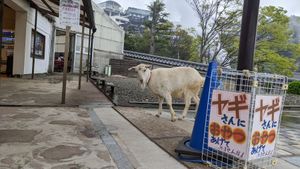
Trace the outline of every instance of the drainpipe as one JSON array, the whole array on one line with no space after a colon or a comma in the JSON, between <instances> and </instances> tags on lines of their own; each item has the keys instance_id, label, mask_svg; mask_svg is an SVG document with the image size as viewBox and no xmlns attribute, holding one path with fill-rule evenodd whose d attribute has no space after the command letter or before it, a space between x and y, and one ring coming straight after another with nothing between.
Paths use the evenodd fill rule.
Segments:
<instances>
[{"instance_id":1,"label":"drainpipe","mask_svg":"<svg viewBox=\"0 0 300 169\"><path fill-rule=\"evenodd\" d=\"M85 27L85 13L84 11L83 18L84 16L83 21L82 29L81 40L81 45L80 56L80 60L79 75L78 90L82 89L81 88L81 84L82 68L82 60L83 56L84 42L84 37L85 31L84 33Z\"/></svg>"},{"instance_id":2,"label":"drainpipe","mask_svg":"<svg viewBox=\"0 0 300 169\"><path fill-rule=\"evenodd\" d=\"M35 8L35 20L34 35L33 47L32 60L32 73L31 78L34 79L34 75L35 61L36 47L36 43L37 27L37 14L38 16L37 8Z\"/></svg>"},{"instance_id":3,"label":"drainpipe","mask_svg":"<svg viewBox=\"0 0 300 169\"><path fill-rule=\"evenodd\" d=\"M91 45L90 47L91 41L91 28L89 28L89 34L88 47L89 51L88 49L88 54L86 62L86 72L87 70L86 75L86 80L88 83L89 75L89 71L90 73L89 69L89 65L91 56L91 50L90 49Z\"/></svg>"},{"instance_id":4,"label":"drainpipe","mask_svg":"<svg viewBox=\"0 0 300 169\"><path fill-rule=\"evenodd\" d=\"M93 50L94 36L95 31L93 30L91 41L90 52L90 58L89 63L90 61L89 67L90 65L89 70L89 77L91 77L92 68L93 54Z\"/></svg>"}]
</instances>

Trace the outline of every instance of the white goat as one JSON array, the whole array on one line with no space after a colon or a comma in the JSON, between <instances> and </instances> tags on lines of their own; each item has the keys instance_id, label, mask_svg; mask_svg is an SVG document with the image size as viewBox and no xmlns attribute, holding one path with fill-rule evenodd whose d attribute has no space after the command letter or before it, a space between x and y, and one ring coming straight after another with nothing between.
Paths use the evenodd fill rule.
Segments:
<instances>
[{"instance_id":1,"label":"white goat","mask_svg":"<svg viewBox=\"0 0 300 169\"><path fill-rule=\"evenodd\" d=\"M138 73L138 77L140 82L141 88L145 89L147 85L153 93L159 98L159 108L158 112L157 117L160 117L162 110L162 106L164 99L165 99L169 107L171 115L171 121L176 121L176 114L172 107L172 96L179 98L183 96L185 101L185 107L183 111L182 116L178 119L181 120L185 118L189 109L191 102L192 98L196 104L196 112L198 108L199 100L200 100L198 96L200 90L204 82L204 78L200 75L198 71L193 68L187 67L162 68L158 68L150 71L151 66L144 64L140 64L136 66L128 69L129 70L133 69Z\"/></svg>"}]
</instances>

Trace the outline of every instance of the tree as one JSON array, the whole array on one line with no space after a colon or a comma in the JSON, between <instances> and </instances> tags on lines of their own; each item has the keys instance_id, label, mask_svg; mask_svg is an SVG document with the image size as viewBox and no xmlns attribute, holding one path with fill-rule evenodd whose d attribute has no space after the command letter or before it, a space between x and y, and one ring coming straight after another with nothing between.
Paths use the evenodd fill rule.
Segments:
<instances>
[{"instance_id":1,"label":"tree","mask_svg":"<svg viewBox=\"0 0 300 169\"><path fill-rule=\"evenodd\" d=\"M210 62L212 60L217 60L224 66L230 65L230 66L235 68L237 59L239 43L240 23L242 12L241 0L187 0L198 15L199 21L200 34L194 40L191 48L192 50L192 55L191 60L206 63ZM293 72L295 69L295 60L300 54L300 45L292 42L292 35L296 35L289 29L289 19L286 15L286 11L280 7L269 6L260 9L257 34L256 52L255 53L254 62L258 69L258 71L271 73L275 73L292 76Z\"/></svg>"},{"instance_id":2,"label":"tree","mask_svg":"<svg viewBox=\"0 0 300 169\"><path fill-rule=\"evenodd\" d=\"M166 12L165 13L165 4L160 0L156 0L152 2L148 7L151 13L150 14L151 21L147 22L146 23L146 28L147 26L150 30L150 49L149 53L152 54L154 54L156 49L156 44L155 46L156 40L156 36L158 32L162 29L167 22L166 17L170 14Z\"/></svg>"},{"instance_id":3,"label":"tree","mask_svg":"<svg viewBox=\"0 0 300 169\"><path fill-rule=\"evenodd\" d=\"M200 36L199 46L198 61L204 63L208 63L212 60L216 60L218 59L225 64L230 64L231 58L237 55L237 49L231 47L236 43L237 38L239 35L239 30L240 24L239 19L241 15L241 0L186 0L191 6L197 14L199 20ZM192 59L196 59L194 55Z\"/></svg>"},{"instance_id":4,"label":"tree","mask_svg":"<svg viewBox=\"0 0 300 169\"><path fill-rule=\"evenodd\" d=\"M136 34L128 32L125 33L125 38L124 49L127 50L135 51L144 53L148 53L149 51L149 46L150 40L149 42L150 36L150 35L149 31L145 30L143 34Z\"/></svg>"},{"instance_id":5,"label":"tree","mask_svg":"<svg viewBox=\"0 0 300 169\"><path fill-rule=\"evenodd\" d=\"M171 56L178 59L187 60L191 57L191 50L190 50L193 40L193 36L190 35L189 32L184 29L183 29L181 25L177 25L173 31L172 34L171 39L171 43L169 49L171 52L170 56Z\"/></svg>"},{"instance_id":6,"label":"tree","mask_svg":"<svg viewBox=\"0 0 300 169\"><path fill-rule=\"evenodd\" d=\"M166 23L160 24L157 30L155 37L155 51L153 54L164 56L168 56L167 57L171 56L171 51L168 49L170 49L172 33L173 33L172 29L174 24L168 21ZM150 38L150 42L151 44L151 40ZM151 45L150 46L151 48Z\"/></svg>"},{"instance_id":7,"label":"tree","mask_svg":"<svg viewBox=\"0 0 300 169\"><path fill-rule=\"evenodd\" d=\"M293 32L289 28L289 17L285 15L288 12L281 7L268 6L260 9L260 13L259 17L257 35L256 49L255 58L255 63L257 66L259 71L263 72L283 74L289 76L293 76L293 71L297 70L296 69L295 64L295 59L299 56L300 52L299 45L292 43L291 40Z\"/></svg>"}]
</instances>

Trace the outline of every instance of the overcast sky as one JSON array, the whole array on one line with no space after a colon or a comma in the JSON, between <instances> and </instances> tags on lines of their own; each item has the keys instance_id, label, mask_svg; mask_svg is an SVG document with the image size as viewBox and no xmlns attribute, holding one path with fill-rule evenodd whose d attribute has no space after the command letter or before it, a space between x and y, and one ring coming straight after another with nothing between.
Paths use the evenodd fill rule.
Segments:
<instances>
[{"instance_id":1,"label":"overcast sky","mask_svg":"<svg viewBox=\"0 0 300 169\"><path fill-rule=\"evenodd\" d=\"M175 23L176 24L180 24L184 26L185 27L197 27L198 20L195 13L194 12L191 8L186 2L185 0L164 0L164 1L166 5L167 12L171 13L170 14L169 19ZM265 6L269 5L280 6L287 10L288 11L288 15L295 15L300 16L300 0L261 0L261 6ZM122 9L127 9L127 7L134 7L143 9L147 9L147 5L151 3L154 0L114 0L117 2L124 8ZM105 0L92 0L97 3L107 1Z\"/></svg>"}]
</instances>

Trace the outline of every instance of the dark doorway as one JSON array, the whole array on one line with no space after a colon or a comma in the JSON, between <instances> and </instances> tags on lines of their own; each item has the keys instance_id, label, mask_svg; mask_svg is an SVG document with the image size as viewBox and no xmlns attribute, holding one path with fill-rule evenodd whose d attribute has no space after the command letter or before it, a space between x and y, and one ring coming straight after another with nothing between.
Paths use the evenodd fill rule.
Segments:
<instances>
[{"instance_id":1,"label":"dark doorway","mask_svg":"<svg viewBox=\"0 0 300 169\"><path fill-rule=\"evenodd\" d=\"M60 30L57 30L56 33L56 46L54 64L54 72L63 72L64 61L64 57L65 39L65 32ZM73 71L74 59L75 41L75 34L72 34L71 32L70 37L69 53L68 68L68 72L72 72Z\"/></svg>"},{"instance_id":2,"label":"dark doorway","mask_svg":"<svg viewBox=\"0 0 300 169\"><path fill-rule=\"evenodd\" d=\"M2 75L4 74L10 77L13 75L13 58L14 52L13 54L14 49L15 33L15 20L16 12L11 8L6 5L4 5L3 10L4 8L3 15L3 23L2 21L3 27L3 31L2 44L1 49L2 47L1 54L1 60L0 58L1 69L0 71Z\"/></svg>"}]
</instances>

